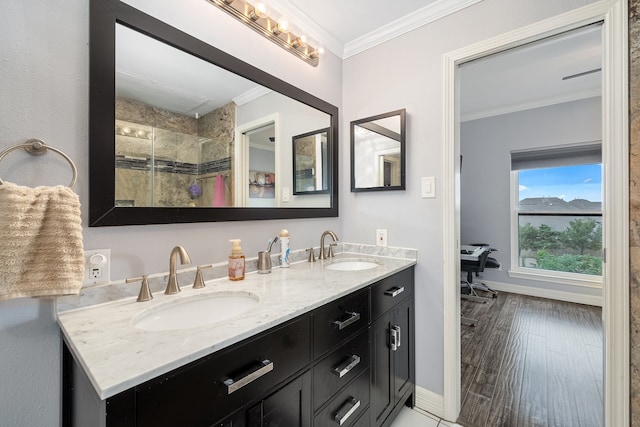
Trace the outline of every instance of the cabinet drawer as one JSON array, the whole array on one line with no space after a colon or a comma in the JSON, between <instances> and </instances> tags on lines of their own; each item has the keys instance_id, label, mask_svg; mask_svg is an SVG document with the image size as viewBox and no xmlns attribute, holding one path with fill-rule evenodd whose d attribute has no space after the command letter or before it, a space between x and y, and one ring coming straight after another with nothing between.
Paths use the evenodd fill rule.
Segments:
<instances>
[{"instance_id":1,"label":"cabinet drawer","mask_svg":"<svg viewBox=\"0 0 640 427\"><path fill-rule=\"evenodd\" d=\"M308 364L310 360L310 316L305 316L289 324L261 335L257 338L206 357L199 361L176 370L139 386L136 391L137 419L137 426L179 425L184 426L208 426L256 398L262 396L270 389Z\"/></svg>"},{"instance_id":2,"label":"cabinet drawer","mask_svg":"<svg viewBox=\"0 0 640 427\"><path fill-rule=\"evenodd\" d=\"M375 319L392 308L397 304L413 294L414 287L413 282L413 268L409 268L384 279L372 286L371 303L372 319Z\"/></svg>"},{"instance_id":3,"label":"cabinet drawer","mask_svg":"<svg viewBox=\"0 0 640 427\"><path fill-rule=\"evenodd\" d=\"M313 368L314 378L314 393L313 397L314 405L314 410L318 409L326 401L354 378L361 372L369 367L369 329L366 329L332 353L320 362Z\"/></svg>"},{"instance_id":4,"label":"cabinet drawer","mask_svg":"<svg viewBox=\"0 0 640 427\"><path fill-rule=\"evenodd\" d=\"M314 357L317 357L336 345L346 338L368 325L369 321L369 290L366 288L331 303L324 307L319 309L314 315Z\"/></svg>"},{"instance_id":5,"label":"cabinet drawer","mask_svg":"<svg viewBox=\"0 0 640 427\"><path fill-rule=\"evenodd\" d=\"M369 370L367 369L358 376L353 383L352 383L335 397L325 408L318 413L314 419L314 427L320 427L353 426L363 412L367 410L369 403Z\"/></svg>"}]
</instances>

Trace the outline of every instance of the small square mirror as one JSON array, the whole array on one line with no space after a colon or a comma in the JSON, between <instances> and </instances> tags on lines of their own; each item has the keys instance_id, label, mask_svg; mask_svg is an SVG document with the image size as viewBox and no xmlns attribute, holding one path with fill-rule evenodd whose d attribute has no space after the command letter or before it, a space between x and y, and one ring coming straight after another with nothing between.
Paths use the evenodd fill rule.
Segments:
<instances>
[{"instance_id":1,"label":"small square mirror","mask_svg":"<svg viewBox=\"0 0 640 427\"><path fill-rule=\"evenodd\" d=\"M398 190L405 190L405 140L406 114L405 109L403 109L350 122L351 124L351 192Z\"/></svg>"}]
</instances>

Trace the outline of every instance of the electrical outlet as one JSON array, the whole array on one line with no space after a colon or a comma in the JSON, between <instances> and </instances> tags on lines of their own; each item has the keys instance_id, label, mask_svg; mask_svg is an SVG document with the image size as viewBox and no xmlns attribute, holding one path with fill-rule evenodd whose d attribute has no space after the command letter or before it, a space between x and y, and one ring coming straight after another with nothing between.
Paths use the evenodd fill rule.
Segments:
<instances>
[{"instance_id":1,"label":"electrical outlet","mask_svg":"<svg viewBox=\"0 0 640 427\"><path fill-rule=\"evenodd\" d=\"M387 239L387 229L377 229L376 232L376 245L379 246L383 247L387 247L388 242Z\"/></svg>"},{"instance_id":2,"label":"electrical outlet","mask_svg":"<svg viewBox=\"0 0 640 427\"><path fill-rule=\"evenodd\" d=\"M282 201L285 202L289 202L290 200L290 192L288 187L283 187L282 190Z\"/></svg>"},{"instance_id":3,"label":"electrical outlet","mask_svg":"<svg viewBox=\"0 0 640 427\"><path fill-rule=\"evenodd\" d=\"M91 285L108 284L110 280L110 249L99 249L97 250L88 250L84 251L85 269L83 285Z\"/></svg>"}]
</instances>

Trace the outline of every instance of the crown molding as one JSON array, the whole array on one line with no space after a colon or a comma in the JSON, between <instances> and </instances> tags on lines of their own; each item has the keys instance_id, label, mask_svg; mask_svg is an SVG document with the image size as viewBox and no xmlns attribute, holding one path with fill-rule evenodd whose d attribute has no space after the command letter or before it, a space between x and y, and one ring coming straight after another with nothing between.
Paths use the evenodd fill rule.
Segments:
<instances>
[{"instance_id":1,"label":"crown molding","mask_svg":"<svg viewBox=\"0 0 640 427\"><path fill-rule=\"evenodd\" d=\"M345 45L342 59L346 59L357 54L404 34L422 26L430 23L484 0L438 0L410 14L385 25L378 29L354 40Z\"/></svg>"},{"instance_id":2,"label":"crown molding","mask_svg":"<svg viewBox=\"0 0 640 427\"><path fill-rule=\"evenodd\" d=\"M272 90L261 86L257 86L239 95L233 99L236 105L243 105L269 93L273 91Z\"/></svg>"},{"instance_id":3,"label":"crown molding","mask_svg":"<svg viewBox=\"0 0 640 427\"><path fill-rule=\"evenodd\" d=\"M341 59L345 59L427 24L484 0L438 0L410 14L385 25L378 29L348 43L344 44L326 31L309 16L296 7L288 0L271 0L270 3L274 10L287 16L290 22L318 44L333 53Z\"/></svg>"},{"instance_id":4,"label":"crown molding","mask_svg":"<svg viewBox=\"0 0 640 427\"><path fill-rule=\"evenodd\" d=\"M552 97L530 102L508 105L500 108L469 113L461 116L459 121L464 122L492 117L507 114L564 103L595 97L599 97L603 94L599 88L591 91L585 91L573 94L564 95L556 97Z\"/></svg>"}]
</instances>

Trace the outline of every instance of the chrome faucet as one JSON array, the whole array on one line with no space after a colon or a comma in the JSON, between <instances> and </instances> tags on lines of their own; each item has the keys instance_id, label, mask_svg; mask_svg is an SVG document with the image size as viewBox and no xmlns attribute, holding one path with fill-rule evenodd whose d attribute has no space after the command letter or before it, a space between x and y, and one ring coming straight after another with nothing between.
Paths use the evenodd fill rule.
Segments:
<instances>
[{"instance_id":1,"label":"chrome faucet","mask_svg":"<svg viewBox=\"0 0 640 427\"><path fill-rule=\"evenodd\" d=\"M181 246L177 246L172 249L170 256L169 277L167 286L165 290L165 294L170 295L179 293L181 291L178 282L176 272L177 257L179 256L180 260L180 264L190 264L191 262L190 258L186 250Z\"/></svg>"},{"instance_id":2,"label":"chrome faucet","mask_svg":"<svg viewBox=\"0 0 640 427\"><path fill-rule=\"evenodd\" d=\"M338 236L332 231L328 230L323 232L321 238L319 255L318 259L323 260L328 258L332 258L334 256L332 246L336 244L330 244L328 249L325 254L325 247L324 240L327 235L331 236L334 242L338 242Z\"/></svg>"}]
</instances>

